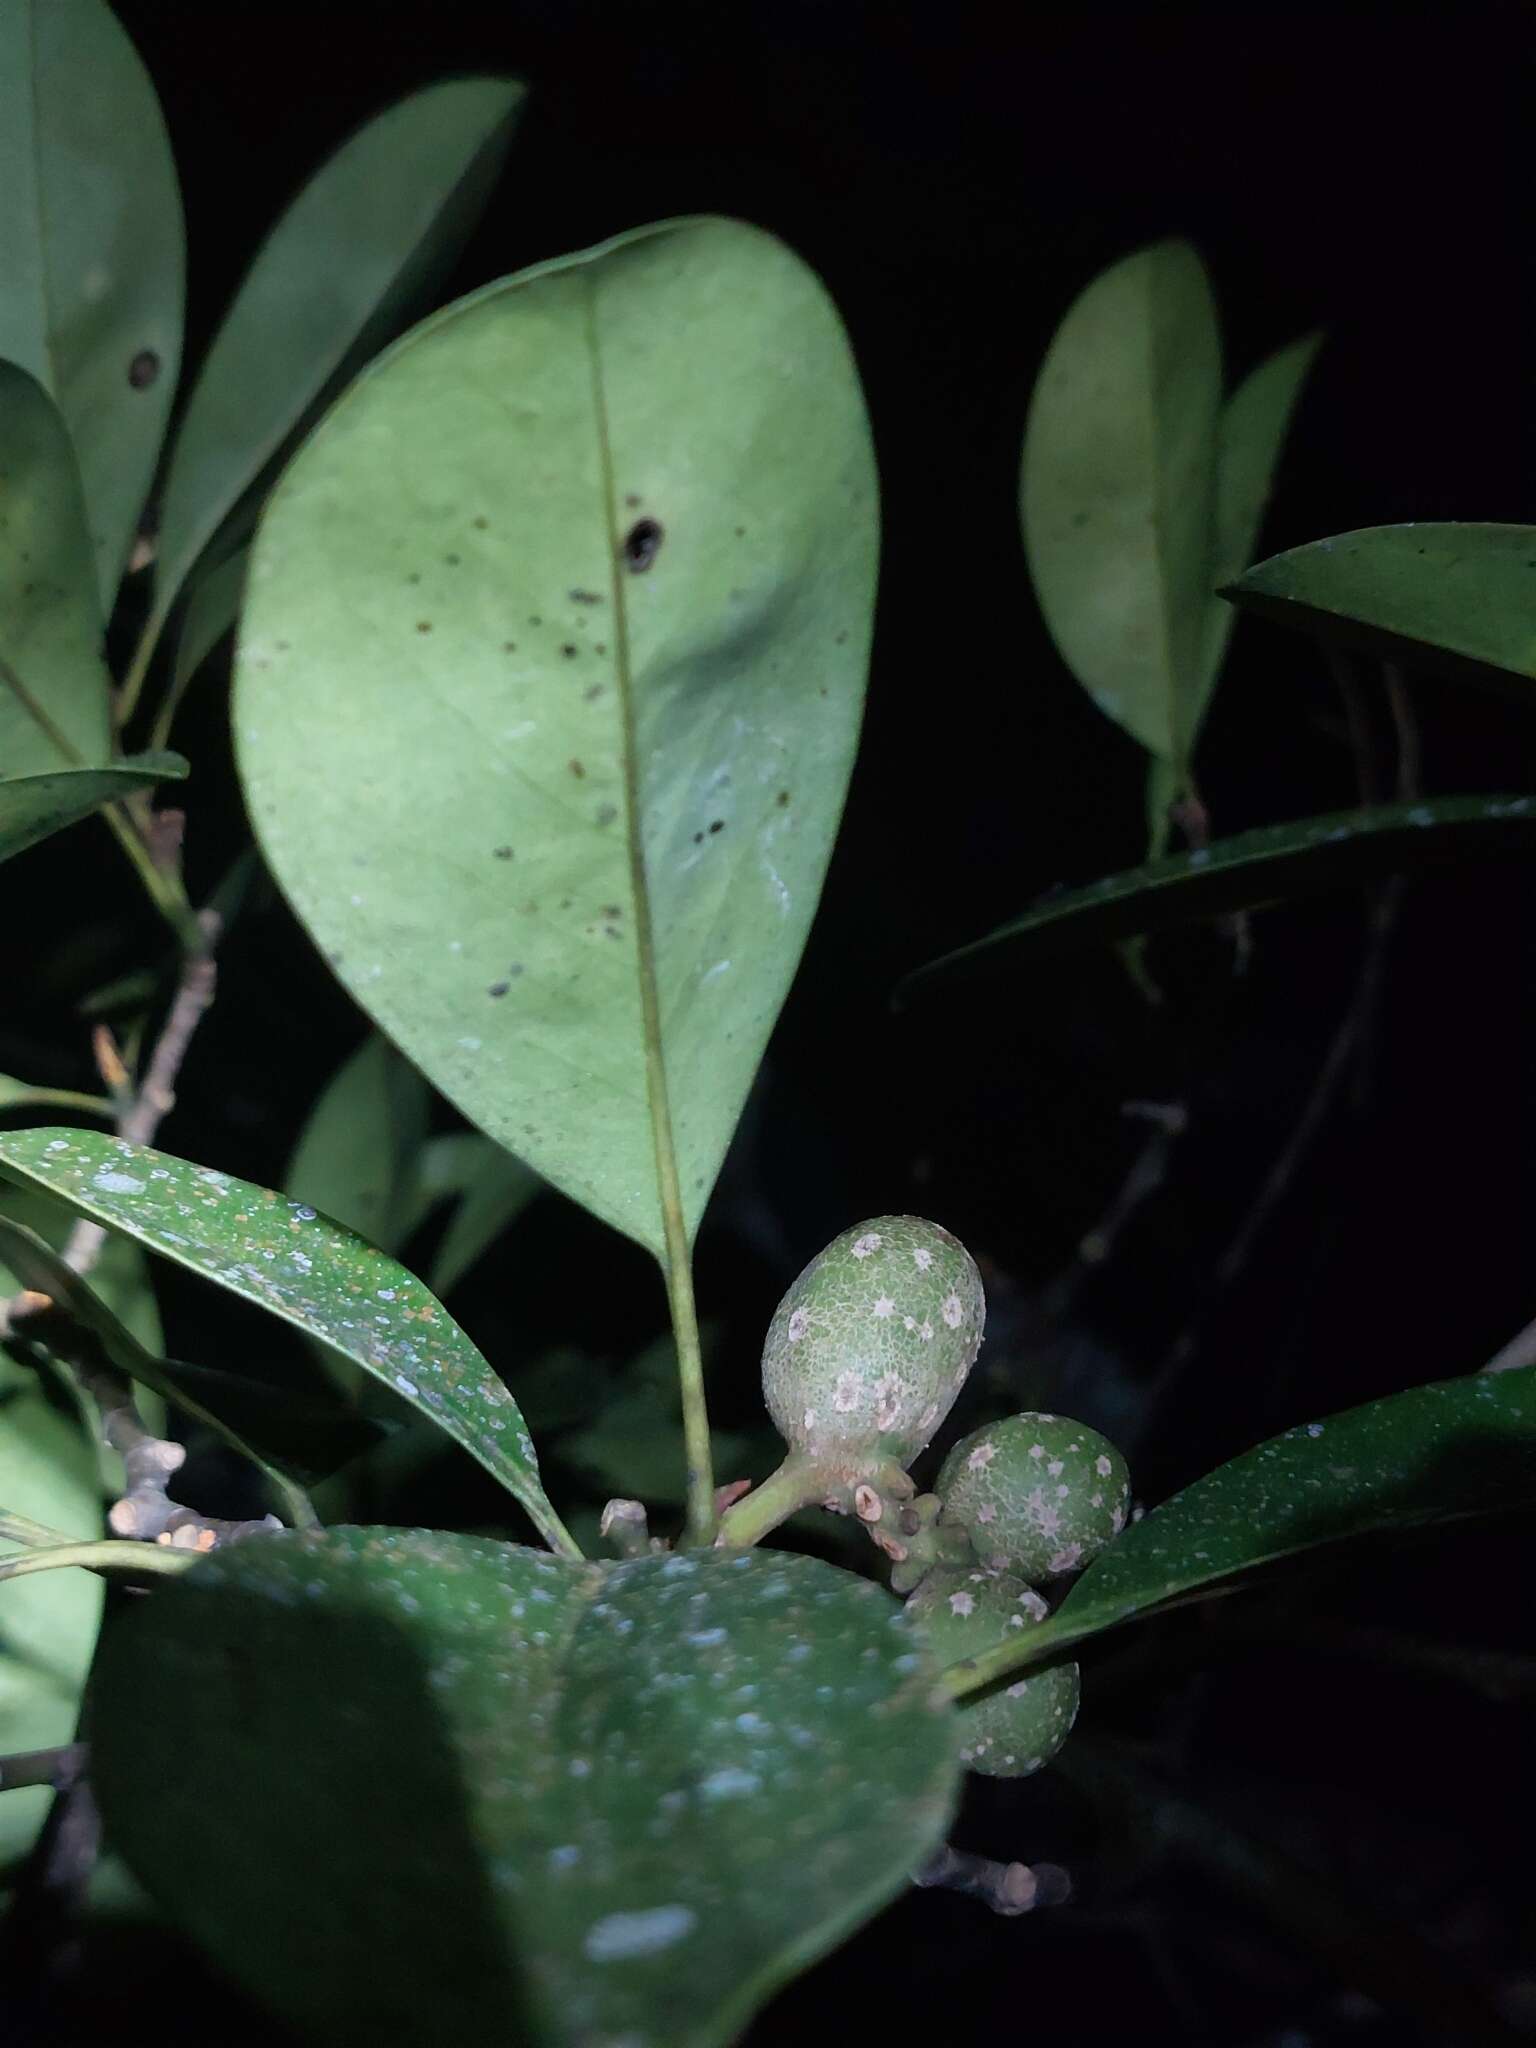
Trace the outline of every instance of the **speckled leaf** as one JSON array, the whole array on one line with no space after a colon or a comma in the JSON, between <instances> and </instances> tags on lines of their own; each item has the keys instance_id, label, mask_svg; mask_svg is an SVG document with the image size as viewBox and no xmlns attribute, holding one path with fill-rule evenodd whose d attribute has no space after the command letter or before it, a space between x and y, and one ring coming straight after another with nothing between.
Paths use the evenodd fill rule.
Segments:
<instances>
[{"instance_id":1,"label":"speckled leaf","mask_svg":"<svg viewBox=\"0 0 1536 2048\"><path fill-rule=\"evenodd\" d=\"M50 1191L74 1208L261 1306L352 1359L463 1446L517 1498L549 1542L563 1548L569 1543L540 1485L536 1457L517 1405L480 1353L426 1288L396 1262L309 1207L225 1174L102 1134L43 1128L0 1138L0 1175Z\"/></svg>"},{"instance_id":2,"label":"speckled leaf","mask_svg":"<svg viewBox=\"0 0 1536 2048\"><path fill-rule=\"evenodd\" d=\"M0 1753L54 1746L74 1740L80 1692L94 1649L103 1599L103 1580L89 1572L59 1572L7 1584L0 1592ZM0 1506L86 1540L101 1534L101 1504L94 1448L67 1398L51 1385L51 1376L0 1354ZM26 1853L52 1802L48 1788L22 1788L0 1792L0 1868Z\"/></svg>"},{"instance_id":3,"label":"speckled leaf","mask_svg":"<svg viewBox=\"0 0 1536 2048\"><path fill-rule=\"evenodd\" d=\"M512 2040L554 2048L714 2048L733 2039L774 1988L879 1909L944 1834L957 1779L956 1739L909 1621L881 1588L803 1556L711 1552L584 1566L479 1539L389 1530L340 1529L254 1540L202 1561L114 1628L99 1665L94 1770L107 1828L141 1880L218 1961L292 2023L327 2045Z\"/></svg>"},{"instance_id":4,"label":"speckled leaf","mask_svg":"<svg viewBox=\"0 0 1536 2048\"><path fill-rule=\"evenodd\" d=\"M1222 364L1216 311L1205 269L1189 245L1170 240L1123 259L1092 282L1071 307L1054 337L1035 387L1024 442L1020 498L1027 556L1044 617L1063 658L1099 708L1155 755L1170 760L1180 753L1183 710L1199 689L1208 594Z\"/></svg>"},{"instance_id":5,"label":"speckled leaf","mask_svg":"<svg viewBox=\"0 0 1536 2048\"><path fill-rule=\"evenodd\" d=\"M900 985L898 1000L916 993L937 978L1002 964L1014 942L1029 941L1033 946L1113 940L1378 879L1382 876L1457 858L1536 850L1536 796L1483 796L1440 799L1336 813L1235 835L1192 853L1162 859L1050 897L1021 917L920 970Z\"/></svg>"},{"instance_id":6,"label":"speckled leaf","mask_svg":"<svg viewBox=\"0 0 1536 2048\"><path fill-rule=\"evenodd\" d=\"M428 1141L419 1158L417 1180L417 1199L428 1206L445 1196L453 1198L455 1204L431 1263L430 1280L435 1292L446 1295L543 1189L544 1183L525 1163L479 1132L448 1132Z\"/></svg>"},{"instance_id":7,"label":"speckled leaf","mask_svg":"<svg viewBox=\"0 0 1536 2048\"><path fill-rule=\"evenodd\" d=\"M165 779L179 779L188 773L188 763L175 753L130 756L112 765L98 768L66 769L0 781L0 861L10 858L60 830L74 824L99 809Z\"/></svg>"},{"instance_id":8,"label":"speckled leaf","mask_svg":"<svg viewBox=\"0 0 1536 2048\"><path fill-rule=\"evenodd\" d=\"M99 0L0 0L0 356L28 371L54 396L67 422L83 473L101 608L110 611L138 518L147 497L176 383L181 349L184 253L180 195L163 120L152 83L110 8Z\"/></svg>"},{"instance_id":9,"label":"speckled leaf","mask_svg":"<svg viewBox=\"0 0 1536 2048\"><path fill-rule=\"evenodd\" d=\"M1107 1628L1183 1602L1297 1552L1352 1538L1529 1507L1536 1501L1536 1368L1445 1381L1409 1390L1285 1432L1218 1468L1126 1529L1085 1572L1055 1614L1016 1656L1008 1647L975 1661L977 1681L1058 1655L1066 1646Z\"/></svg>"},{"instance_id":10,"label":"speckled leaf","mask_svg":"<svg viewBox=\"0 0 1536 2048\"><path fill-rule=\"evenodd\" d=\"M301 1133L284 1179L287 1191L383 1249L395 1252L403 1242L411 1217L415 1161L427 1134L428 1091L418 1072L380 1035L372 1032L337 1070L318 1097Z\"/></svg>"},{"instance_id":11,"label":"speckled leaf","mask_svg":"<svg viewBox=\"0 0 1536 2048\"><path fill-rule=\"evenodd\" d=\"M370 120L323 164L276 223L245 277L199 371L176 437L165 481L156 578L156 609L167 610L196 558L331 384L360 351L388 340L461 250L501 169L524 96L524 87L509 79L464 78L437 83L405 98Z\"/></svg>"},{"instance_id":12,"label":"speckled leaf","mask_svg":"<svg viewBox=\"0 0 1536 2048\"><path fill-rule=\"evenodd\" d=\"M103 626L79 469L64 420L45 388L13 363L0 361L0 775L9 778L106 762L111 752L110 679L102 651Z\"/></svg>"},{"instance_id":13,"label":"speckled leaf","mask_svg":"<svg viewBox=\"0 0 1536 2048\"><path fill-rule=\"evenodd\" d=\"M269 502L255 546L237 659L236 730L252 818L276 876L345 984L393 1040L470 1119L596 1213L658 1252L664 1243L657 1146L667 1154L668 1107L688 1231L695 1228L808 931L842 803L861 711L876 554L875 475L858 384L840 323L817 279L771 236L741 224L701 218L644 230L496 284L433 317L361 376L299 453Z\"/></svg>"},{"instance_id":14,"label":"speckled leaf","mask_svg":"<svg viewBox=\"0 0 1536 2048\"><path fill-rule=\"evenodd\" d=\"M1310 543L1262 561L1225 590L1234 602L1330 641L1416 662L1508 690L1536 679L1536 526L1443 522L1366 528ZM1529 702L1528 686L1518 693Z\"/></svg>"}]
</instances>

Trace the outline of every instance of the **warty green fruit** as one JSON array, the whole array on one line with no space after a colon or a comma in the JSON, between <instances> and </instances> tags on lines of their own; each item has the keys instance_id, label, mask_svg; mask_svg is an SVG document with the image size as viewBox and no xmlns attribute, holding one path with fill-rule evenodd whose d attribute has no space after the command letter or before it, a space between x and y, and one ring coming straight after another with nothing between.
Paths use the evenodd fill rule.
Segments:
<instances>
[{"instance_id":1,"label":"warty green fruit","mask_svg":"<svg viewBox=\"0 0 1536 2048\"><path fill-rule=\"evenodd\" d=\"M1084 1567L1124 1526L1129 1512L1131 1480L1123 1457L1102 1435L1078 1422L1048 1413L1025 1412L985 1426L957 1444L947 1456L934 1489L943 1501L943 1521L965 1526L980 1562L1038 1583Z\"/></svg>"},{"instance_id":2,"label":"warty green fruit","mask_svg":"<svg viewBox=\"0 0 1536 2048\"><path fill-rule=\"evenodd\" d=\"M977 1698L962 1699L958 1704L962 1739L961 1758L971 1770L987 1776L1022 1777L1042 1768L1061 1747L1073 1727L1080 1701L1080 1672L1075 1662L1048 1667ZM907 1603L908 1612L922 1624L938 1662L946 1666L996 1646L1016 1631L1037 1626L1049 1613L1044 1599L1016 1575L977 1568L967 1569L939 1568L929 1573Z\"/></svg>"}]
</instances>

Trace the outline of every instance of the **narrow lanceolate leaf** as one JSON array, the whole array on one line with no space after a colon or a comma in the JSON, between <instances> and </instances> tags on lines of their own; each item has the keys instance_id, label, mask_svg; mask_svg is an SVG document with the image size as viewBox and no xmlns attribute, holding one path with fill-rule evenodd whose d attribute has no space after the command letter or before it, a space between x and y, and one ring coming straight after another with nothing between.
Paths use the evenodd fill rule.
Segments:
<instances>
[{"instance_id":1,"label":"narrow lanceolate leaf","mask_svg":"<svg viewBox=\"0 0 1536 2048\"><path fill-rule=\"evenodd\" d=\"M450 1132L429 1140L418 1161L417 1198L424 1209L446 1196L455 1200L430 1268L433 1290L445 1296L543 1189L544 1183L523 1162L480 1133Z\"/></svg>"},{"instance_id":2,"label":"narrow lanceolate leaf","mask_svg":"<svg viewBox=\"0 0 1536 2048\"><path fill-rule=\"evenodd\" d=\"M1192 749L1220 672L1235 620L1231 607L1213 593L1244 571L1253 559L1281 450L1302 389L1323 338L1313 333L1278 351L1252 372L1224 404L1218 428L1211 556L1206 578L1205 623L1201 670L1186 720L1188 747Z\"/></svg>"},{"instance_id":3,"label":"narrow lanceolate leaf","mask_svg":"<svg viewBox=\"0 0 1536 2048\"><path fill-rule=\"evenodd\" d=\"M265 1473L291 1521L303 1526L315 1520L302 1486L335 1470L343 1461L375 1445L378 1430L333 1402L318 1401L245 1375L168 1360L139 1340L96 1290L73 1272L51 1246L24 1225L0 1214L0 1273L8 1268L23 1286L49 1296L70 1322L64 1330L47 1316L31 1317L19 1331L17 1342L32 1340L46 1352L77 1364L96 1364L101 1357L129 1379L171 1403ZM111 1249L138 1260L138 1248L118 1238Z\"/></svg>"},{"instance_id":4,"label":"narrow lanceolate leaf","mask_svg":"<svg viewBox=\"0 0 1536 2048\"><path fill-rule=\"evenodd\" d=\"M1222 366L1216 312L1205 268L1188 244L1166 241L1127 257L1092 282L1070 309L1053 339L1033 394L1023 451L1021 505L1029 567L1047 625L1065 661L1099 707L1155 756L1172 761L1181 751L1181 730L1200 683L1208 596Z\"/></svg>"},{"instance_id":5,"label":"narrow lanceolate leaf","mask_svg":"<svg viewBox=\"0 0 1536 2048\"><path fill-rule=\"evenodd\" d=\"M121 1619L96 1671L93 1773L108 1830L138 1877L224 1968L305 2035L336 2045L511 2040L552 2048L647 2042L724 2048L773 1991L889 1900L945 1832L959 1773L953 1727L911 1624L883 1589L804 1556L712 1552L585 1566L470 1537L351 1528L263 1537L212 1555Z\"/></svg>"},{"instance_id":6,"label":"narrow lanceolate leaf","mask_svg":"<svg viewBox=\"0 0 1536 2048\"><path fill-rule=\"evenodd\" d=\"M431 1294L400 1265L310 1207L224 1174L101 1134L43 1128L0 1139L0 1175L54 1193L76 1211L115 1229L268 1310L356 1362L464 1447L508 1489L553 1546L572 1547L539 1483L536 1457L516 1404L479 1352Z\"/></svg>"},{"instance_id":7,"label":"narrow lanceolate leaf","mask_svg":"<svg viewBox=\"0 0 1536 2048\"><path fill-rule=\"evenodd\" d=\"M1536 680L1536 525L1428 522L1362 529L1306 544L1261 562L1225 590L1234 602L1329 641L1420 663L1506 690Z\"/></svg>"},{"instance_id":8,"label":"narrow lanceolate leaf","mask_svg":"<svg viewBox=\"0 0 1536 2048\"><path fill-rule=\"evenodd\" d=\"M174 753L129 756L107 767L66 769L0 780L0 862L99 809L165 779L180 779L188 773L188 763Z\"/></svg>"},{"instance_id":9,"label":"narrow lanceolate leaf","mask_svg":"<svg viewBox=\"0 0 1536 2048\"><path fill-rule=\"evenodd\" d=\"M446 81L411 95L371 120L324 164L273 227L236 296L198 375L176 439L166 478L156 574L156 610L167 612L195 560L336 378L362 351L382 345L458 255L500 171L524 97L522 85L503 78Z\"/></svg>"},{"instance_id":10,"label":"narrow lanceolate leaf","mask_svg":"<svg viewBox=\"0 0 1536 2048\"><path fill-rule=\"evenodd\" d=\"M103 1597L102 1581L85 1572L4 1587L0 1621L0 1750L13 1752L50 1747L75 1739L80 1693L94 1650ZM95 1449L81 1422L48 1375L0 1353L0 1508L89 1540L102 1526ZM11 1789L0 1798L0 1869L25 1855L48 1812L52 1796L46 1787Z\"/></svg>"},{"instance_id":11,"label":"narrow lanceolate leaf","mask_svg":"<svg viewBox=\"0 0 1536 2048\"><path fill-rule=\"evenodd\" d=\"M362 375L300 452L272 497L256 542L237 663L236 739L255 826L278 879L348 988L411 1060L480 1127L599 1215L660 1253L669 1213L692 1234L804 943L842 804L861 709L876 555L875 476L859 388L840 323L815 277L772 237L740 224L702 218L641 231L490 287L433 318Z\"/></svg>"},{"instance_id":12,"label":"narrow lanceolate leaf","mask_svg":"<svg viewBox=\"0 0 1536 2048\"><path fill-rule=\"evenodd\" d=\"M6 779L107 762L111 741L110 678L102 650L102 617L79 469L64 419L50 395L34 377L12 363L0 362L0 778Z\"/></svg>"},{"instance_id":13,"label":"narrow lanceolate leaf","mask_svg":"<svg viewBox=\"0 0 1536 2048\"><path fill-rule=\"evenodd\" d=\"M162 744L168 738L184 697L198 673L223 638L234 629L242 600L249 559L249 548L240 545L217 564L200 568L180 617L169 685L156 711L152 733L155 744Z\"/></svg>"},{"instance_id":14,"label":"narrow lanceolate leaf","mask_svg":"<svg viewBox=\"0 0 1536 2048\"><path fill-rule=\"evenodd\" d=\"M105 0L0 0L0 356L30 372L57 401L73 440L83 475L100 605L109 612L151 480L175 388L181 348L184 252L179 188L157 97L132 46Z\"/></svg>"},{"instance_id":15,"label":"narrow lanceolate leaf","mask_svg":"<svg viewBox=\"0 0 1536 2048\"><path fill-rule=\"evenodd\" d=\"M1055 1657L1067 1646L1116 1625L1211 1593L1280 1558L1342 1540L1529 1507L1536 1498L1536 1368L1494 1377L1480 1375L1415 1388L1288 1431L1221 1466L1125 1530L1082 1576L1054 1616L1031 1633L1027 1647L1006 1646L950 1670L954 1690L971 1690L1017 1668Z\"/></svg>"},{"instance_id":16,"label":"narrow lanceolate leaf","mask_svg":"<svg viewBox=\"0 0 1536 2048\"><path fill-rule=\"evenodd\" d=\"M1493 796L1447 798L1342 812L1259 829L1050 896L1025 915L920 970L901 984L897 999L904 999L940 976L1004 963L1010 949L1023 940L1035 945L1119 940L1186 922L1262 907L1304 895L1371 881L1386 875L1457 858L1536 850L1536 796Z\"/></svg>"},{"instance_id":17,"label":"narrow lanceolate leaf","mask_svg":"<svg viewBox=\"0 0 1536 2048\"><path fill-rule=\"evenodd\" d=\"M383 1250L398 1251L410 1225L417 1156L427 1135L428 1091L420 1076L383 1036L371 1032L360 1047L339 1067L318 1098L301 1133L284 1179L288 1194L322 1211Z\"/></svg>"}]
</instances>

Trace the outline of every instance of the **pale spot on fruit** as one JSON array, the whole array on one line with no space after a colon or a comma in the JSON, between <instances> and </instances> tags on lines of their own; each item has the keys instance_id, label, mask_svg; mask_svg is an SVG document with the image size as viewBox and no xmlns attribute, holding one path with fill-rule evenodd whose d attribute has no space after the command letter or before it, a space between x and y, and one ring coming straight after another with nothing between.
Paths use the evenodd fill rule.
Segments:
<instances>
[{"instance_id":1,"label":"pale spot on fruit","mask_svg":"<svg viewBox=\"0 0 1536 2048\"><path fill-rule=\"evenodd\" d=\"M872 1315L877 1319L888 1319L894 1314L895 1306L893 1299L887 1296L882 1296L877 1298L872 1307Z\"/></svg>"},{"instance_id":2,"label":"pale spot on fruit","mask_svg":"<svg viewBox=\"0 0 1536 2048\"><path fill-rule=\"evenodd\" d=\"M1053 1459L1048 1462L1047 1471L1053 1477L1058 1477L1065 1469L1063 1459Z\"/></svg>"},{"instance_id":3,"label":"pale spot on fruit","mask_svg":"<svg viewBox=\"0 0 1536 2048\"><path fill-rule=\"evenodd\" d=\"M977 1522L982 1525L988 1525L996 1519L996 1508L991 1504L986 1504L978 1509L976 1515Z\"/></svg>"},{"instance_id":4,"label":"pale spot on fruit","mask_svg":"<svg viewBox=\"0 0 1536 2048\"><path fill-rule=\"evenodd\" d=\"M787 1328L787 1335L789 1343L796 1343L802 1339L809 1325L809 1312L803 1308L797 1308L791 1314Z\"/></svg>"},{"instance_id":5,"label":"pale spot on fruit","mask_svg":"<svg viewBox=\"0 0 1536 2048\"><path fill-rule=\"evenodd\" d=\"M851 1413L859 1404L860 1390L857 1374L845 1371L839 1378L834 1389L833 1404L836 1411L841 1414Z\"/></svg>"},{"instance_id":6,"label":"pale spot on fruit","mask_svg":"<svg viewBox=\"0 0 1536 2048\"><path fill-rule=\"evenodd\" d=\"M948 1604L953 1615L962 1618L968 1617L974 1610L974 1600L972 1595L962 1589L949 1595Z\"/></svg>"},{"instance_id":7,"label":"pale spot on fruit","mask_svg":"<svg viewBox=\"0 0 1536 2048\"><path fill-rule=\"evenodd\" d=\"M975 1472L985 1470L992 1462L996 1455L996 1447L991 1444L983 1444L975 1448L967 1458L967 1470Z\"/></svg>"},{"instance_id":8,"label":"pale spot on fruit","mask_svg":"<svg viewBox=\"0 0 1536 2048\"><path fill-rule=\"evenodd\" d=\"M933 1254L929 1249L918 1247L913 1250L914 1263L919 1271L927 1271L933 1264Z\"/></svg>"},{"instance_id":9,"label":"pale spot on fruit","mask_svg":"<svg viewBox=\"0 0 1536 2048\"><path fill-rule=\"evenodd\" d=\"M1097 1458L1095 1464L1096 1473L1101 1477L1107 1478L1111 1476L1113 1467L1111 1459L1106 1454L1100 1454Z\"/></svg>"},{"instance_id":10,"label":"pale spot on fruit","mask_svg":"<svg viewBox=\"0 0 1536 2048\"><path fill-rule=\"evenodd\" d=\"M862 1260L870 1256L881 1248L883 1241L880 1233L867 1233L856 1240L852 1247L853 1256L857 1259Z\"/></svg>"},{"instance_id":11,"label":"pale spot on fruit","mask_svg":"<svg viewBox=\"0 0 1536 2048\"><path fill-rule=\"evenodd\" d=\"M958 1294L952 1292L942 1304L941 1313L947 1326L951 1328L958 1328L963 1318L963 1307Z\"/></svg>"},{"instance_id":12,"label":"pale spot on fruit","mask_svg":"<svg viewBox=\"0 0 1536 2048\"><path fill-rule=\"evenodd\" d=\"M926 1344L932 1342L934 1337L934 1330L931 1321L925 1319L918 1331L919 1339Z\"/></svg>"}]
</instances>

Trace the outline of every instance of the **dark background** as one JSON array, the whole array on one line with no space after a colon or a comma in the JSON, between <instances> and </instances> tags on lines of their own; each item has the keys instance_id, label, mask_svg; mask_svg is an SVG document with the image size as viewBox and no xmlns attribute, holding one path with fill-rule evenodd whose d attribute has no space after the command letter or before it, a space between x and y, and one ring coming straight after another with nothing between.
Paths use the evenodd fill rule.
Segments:
<instances>
[{"instance_id":1,"label":"dark background","mask_svg":"<svg viewBox=\"0 0 1536 2048\"><path fill-rule=\"evenodd\" d=\"M822 1242L860 1215L913 1207L957 1229L984 1264L994 1315L969 1414L1055 1401L1124 1442L1147 1502L1294 1420L1477 1366L1531 1316L1533 889L1529 867L1478 862L1412 881L1374 953L1362 893L1262 913L1241 975L1229 933L1203 929L1158 942L1155 1010L1104 950L1000 957L995 974L893 1015L895 981L1057 886L1135 862L1143 843L1140 754L1076 688L1045 636L1019 548L1016 472L1028 392L1053 326L1096 271L1151 238L1188 236L1212 269L1232 378L1305 329L1327 334L1282 467L1262 552L1355 526L1421 518L1536 519L1531 275L1533 19L1526 6L1038 7L996 19L964 6L813 5L212 8L117 0L161 93L187 195L192 362L278 206L341 136L395 95L456 70L514 71L534 88L503 184L451 290L674 213L732 213L773 229L816 266L846 318L867 391L884 485L884 564L866 736L818 924L700 1248L720 1419L757 1423L756 1346L781 1289ZM993 1856L1068 1863L1080 1903L1016 1922L949 1895L912 1894L769 2008L749 2037L766 2045L837 2027L966 2041L998 2026L1073 2043L1141 2039L1257 2044L1499 2039L1536 2016L1527 1858L1531 1672L1467 1662L1464 1650L1528 1651L1532 1541L1521 1524L1351 1557L1088 1658L1077 1767L969 1795L958 1839ZM362 1025L277 899L258 891L225 952L222 995L186 1070L168 1147L273 1184L308 1106ZM1217 833L1358 801L1337 676L1306 640L1240 624L1200 762ZM470 1278L455 1309L510 1380L558 1341L619 1362L659 1332L663 1304L642 1256L551 1197ZM1536 716L1517 704L1417 675L1408 681L1427 794L1530 788ZM199 901L243 842L220 684L209 672L176 734L191 759L188 882ZM102 946L141 959L156 935L92 828L27 861L43 899L97 905ZM1189 1128L1099 1273L1075 1259L1148 1137L1122 1103L1182 1103ZM1365 1037L1254 1230L1244 1224L1304 1115L1368 962L1379 979ZM169 1275L162 1293L174 1352L210 1359L234 1340L222 1304ZM238 2002L177 1954L168 1964L206 2042L268 2038ZM1359 662L1347 677L1370 723L1366 771L1390 790L1393 754L1380 672ZM69 974L54 961L24 1000L19 1038L56 1022ZM506 1262L547 1277L528 1320L510 1326L501 1299ZM64 1052L47 1080L91 1085ZM562 1285L600 1265L611 1285Z\"/></svg>"}]
</instances>

